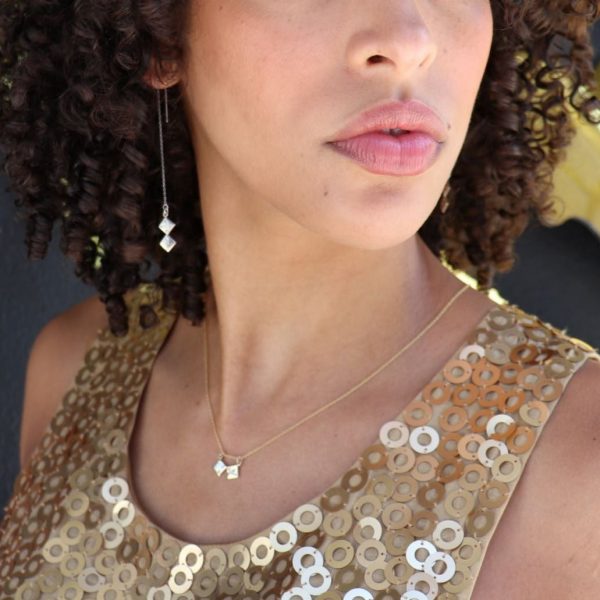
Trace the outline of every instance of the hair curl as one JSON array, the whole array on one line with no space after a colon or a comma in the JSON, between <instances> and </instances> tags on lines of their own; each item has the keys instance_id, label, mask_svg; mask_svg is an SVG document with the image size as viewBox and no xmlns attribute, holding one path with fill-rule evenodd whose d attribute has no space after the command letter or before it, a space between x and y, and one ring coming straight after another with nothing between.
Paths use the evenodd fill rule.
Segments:
<instances>
[{"instance_id":1,"label":"hair curl","mask_svg":"<svg viewBox=\"0 0 600 600\"><path fill-rule=\"evenodd\" d=\"M158 146L156 92L142 79L152 63L163 73L166 62L183 58L182 40L188 2L177 0L7 0L0 8L0 146L5 153L3 165L26 223L26 243L29 259L45 258L56 219L61 222L60 250L75 262L75 276L95 286L107 310L111 332L120 336L128 331L128 313L123 294L143 281L152 263L159 268L155 281L163 292L163 305L178 311L195 325L205 316L202 294L207 288L207 259L193 146L184 115L179 87L170 90L170 122L164 133L170 192L170 216L177 222L175 250L168 254L159 249L162 190ZM450 209L442 215L437 207L418 232L434 253L450 265L474 276L480 290L491 287L495 271L506 272L515 264L514 244L533 216L543 221L553 213L552 176L575 132L573 118L577 112L593 123L600 122L588 26L599 16L597 0L492 0L494 31L491 54L476 101L467 137L451 176Z\"/></svg>"}]
</instances>

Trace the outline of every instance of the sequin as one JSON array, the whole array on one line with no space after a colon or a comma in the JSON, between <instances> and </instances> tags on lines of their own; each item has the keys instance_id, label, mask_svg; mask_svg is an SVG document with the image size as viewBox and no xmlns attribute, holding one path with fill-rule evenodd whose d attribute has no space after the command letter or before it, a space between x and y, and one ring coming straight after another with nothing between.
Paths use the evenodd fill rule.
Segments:
<instances>
[{"instance_id":1,"label":"sequin","mask_svg":"<svg viewBox=\"0 0 600 600\"><path fill-rule=\"evenodd\" d=\"M156 356L176 317L160 306L161 292L154 284L142 284L125 298L130 309L130 332L119 339L103 328L85 354L80 369L28 464L17 477L0 529L0 599L98 598L107 600L185 598L368 600L468 600L496 525L521 476L542 430L571 378L588 358L600 359L593 348L510 304L492 307L441 369L414 399L399 401L398 417L382 423L372 441L332 486L279 521L243 542L204 547L177 539L151 522L132 497L126 453L136 410ZM139 325L140 305L152 305L159 318L157 326L144 329Z\"/></svg>"}]
</instances>

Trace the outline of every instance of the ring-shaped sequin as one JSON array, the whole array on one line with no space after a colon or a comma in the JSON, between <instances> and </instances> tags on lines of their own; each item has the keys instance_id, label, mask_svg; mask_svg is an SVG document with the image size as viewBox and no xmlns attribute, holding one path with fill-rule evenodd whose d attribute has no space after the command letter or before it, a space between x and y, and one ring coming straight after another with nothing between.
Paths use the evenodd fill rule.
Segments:
<instances>
[{"instance_id":1,"label":"ring-shaped sequin","mask_svg":"<svg viewBox=\"0 0 600 600\"><path fill-rule=\"evenodd\" d=\"M452 394L452 401L455 406L469 406L478 399L480 391L479 387L472 383L463 383L458 385L457 385Z\"/></svg>"},{"instance_id":2,"label":"ring-shaped sequin","mask_svg":"<svg viewBox=\"0 0 600 600\"><path fill-rule=\"evenodd\" d=\"M300 575L301 579L301 584L304 589L308 590L311 595L318 595L327 591L331 586L332 580L330 572L323 566L315 566L317 565L304 569ZM320 585L316 586L311 583L310 579L315 576L321 577L322 581Z\"/></svg>"},{"instance_id":3,"label":"ring-shaped sequin","mask_svg":"<svg viewBox=\"0 0 600 600\"><path fill-rule=\"evenodd\" d=\"M326 564L336 569L340 569L350 564L354 557L355 552L352 543L347 540L336 540L330 543L325 550L324 555ZM338 553L342 553L342 557L338 558L335 557Z\"/></svg>"},{"instance_id":4,"label":"ring-shaped sequin","mask_svg":"<svg viewBox=\"0 0 600 600\"><path fill-rule=\"evenodd\" d=\"M400 421L389 421L380 427L379 438L382 444L388 448L397 448L405 445L409 438L410 433L407 425ZM396 437L391 437L392 432L396 434Z\"/></svg>"},{"instance_id":5,"label":"ring-shaped sequin","mask_svg":"<svg viewBox=\"0 0 600 600\"><path fill-rule=\"evenodd\" d=\"M473 354L480 358L484 356L485 352L484 348L481 344L473 343L474 344L469 344L463 347L460 351L458 357L460 360L464 360L468 362L469 357Z\"/></svg>"},{"instance_id":6,"label":"ring-shaped sequin","mask_svg":"<svg viewBox=\"0 0 600 600\"><path fill-rule=\"evenodd\" d=\"M533 388L533 393L536 398L544 402L551 402L559 398L563 390L563 385L558 381L546 378L542 378Z\"/></svg>"},{"instance_id":7,"label":"ring-shaped sequin","mask_svg":"<svg viewBox=\"0 0 600 600\"><path fill-rule=\"evenodd\" d=\"M227 556L223 549L216 547L211 547L206 553L203 567L201 572L214 571L218 575L222 574L227 566Z\"/></svg>"},{"instance_id":8,"label":"ring-shaped sequin","mask_svg":"<svg viewBox=\"0 0 600 600\"><path fill-rule=\"evenodd\" d=\"M504 414L496 414L489 419L486 425L486 432L488 436L498 435L502 435L502 438L493 438L496 439L507 439L516 429L516 422L510 415ZM500 434L495 430L500 423L508 426L508 429Z\"/></svg>"},{"instance_id":9,"label":"ring-shaped sequin","mask_svg":"<svg viewBox=\"0 0 600 600\"><path fill-rule=\"evenodd\" d=\"M424 511L415 512L413 518L413 522L411 526L407 527L408 531L417 538L423 538L429 536L432 532L438 520L437 515L432 511L422 510ZM425 521L426 525L420 525Z\"/></svg>"},{"instance_id":10,"label":"ring-shaped sequin","mask_svg":"<svg viewBox=\"0 0 600 600\"><path fill-rule=\"evenodd\" d=\"M411 468L410 474L418 481L422 482L431 480L435 478L439 464L439 462L433 455L420 455L416 458L415 465L412 470Z\"/></svg>"},{"instance_id":11,"label":"ring-shaped sequin","mask_svg":"<svg viewBox=\"0 0 600 600\"><path fill-rule=\"evenodd\" d=\"M60 563L63 559L65 555L69 552L69 548L66 542L60 538L57 537L53 538L49 538L44 545L42 549L42 554L45 560L51 563ZM55 548L59 550L58 555L55 551Z\"/></svg>"},{"instance_id":12,"label":"ring-shaped sequin","mask_svg":"<svg viewBox=\"0 0 600 600\"><path fill-rule=\"evenodd\" d=\"M422 392L422 396L425 402L431 405L440 405L446 403L452 394L452 387L445 381L436 380L426 385Z\"/></svg>"},{"instance_id":13,"label":"ring-shaped sequin","mask_svg":"<svg viewBox=\"0 0 600 600\"><path fill-rule=\"evenodd\" d=\"M352 588L345 593L342 600L373 600L374 598L372 594L367 590L363 588Z\"/></svg>"},{"instance_id":14,"label":"ring-shaped sequin","mask_svg":"<svg viewBox=\"0 0 600 600\"><path fill-rule=\"evenodd\" d=\"M451 359L446 365L443 370L444 378L451 383L456 384L464 383L470 379L473 369L472 365L468 361L459 359Z\"/></svg>"},{"instance_id":15,"label":"ring-shaped sequin","mask_svg":"<svg viewBox=\"0 0 600 600\"><path fill-rule=\"evenodd\" d=\"M382 512L381 519L388 530L401 529L409 524L412 518L412 510L407 504L398 502L393 502L386 505ZM395 518L395 515L400 515L399 518ZM381 535L377 538L380 539Z\"/></svg>"},{"instance_id":16,"label":"ring-shaped sequin","mask_svg":"<svg viewBox=\"0 0 600 600\"><path fill-rule=\"evenodd\" d=\"M421 571L424 569L425 559L420 561L417 557L417 553L419 550L423 550L427 552L427 557L436 552L437 552L437 548L430 542L426 540L420 539L412 542L406 550L406 559L409 565L416 570Z\"/></svg>"},{"instance_id":17,"label":"ring-shaped sequin","mask_svg":"<svg viewBox=\"0 0 600 600\"><path fill-rule=\"evenodd\" d=\"M77 583L81 590L87 592L97 592L106 582L105 576L101 574L93 567L86 567L77 575Z\"/></svg>"},{"instance_id":18,"label":"ring-shaped sequin","mask_svg":"<svg viewBox=\"0 0 600 600\"><path fill-rule=\"evenodd\" d=\"M419 487L417 494L417 500L421 506L430 510L434 508L438 503L442 501L445 495L445 486L438 481L433 481ZM406 507L409 511L409 506L403 503L401 505ZM429 496L433 495L433 497Z\"/></svg>"},{"instance_id":19,"label":"ring-shaped sequin","mask_svg":"<svg viewBox=\"0 0 600 600\"><path fill-rule=\"evenodd\" d=\"M345 535L352 527L352 514L347 510L343 509L335 512L328 513L323 520L323 529L329 536L338 537Z\"/></svg>"},{"instance_id":20,"label":"ring-shaped sequin","mask_svg":"<svg viewBox=\"0 0 600 600\"><path fill-rule=\"evenodd\" d=\"M386 562L382 559L381 561L366 568L363 576L365 582L370 589L377 591L381 591L389 589L389 582L385 576L385 570Z\"/></svg>"},{"instance_id":21,"label":"ring-shaped sequin","mask_svg":"<svg viewBox=\"0 0 600 600\"><path fill-rule=\"evenodd\" d=\"M544 373L547 378L552 379L561 379L569 375L573 369L573 364L566 359L559 356L553 356L544 366Z\"/></svg>"},{"instance_id":22,"label":"ring-shaped sequin","mask_svg":"<svg viewBox=\"0 0 600 600\"><path fill-rule=\"evenodd\" d=\"M336 511L342 509L345 505L349 497L349 493L345 489L340 486L335 486L330 488L324 493L321 496L320 501L321 507L327 511Z\"/></svg>"},{"instance_id":23,"label":"ring-shaped sequin","mask_svg":"<svg viewBox=\"0 0 600 600\"><path fill-rule=\"evenodd\" d=\"M506 502L509 491L507 484L501 481L492 480L487 483L487 485L479 490L478 497L480 506L489 509L493 509L498 508ZM494 498L490 497L490 491L496 491L496 497Z\"/></svg>"},{"instance_id":24,"label":"ring-shaped sequin","mask_svg":"<svg viewBox=\"0 0 600 600\"><path fill-rule=\"evenodd\" d=\"M355 556L358 563L365 568L373 565L385 559L386 553L385 545L381 541L374 539L369 539L360 543L357 548Z\"/></svg>"},{"instance_id":25,"label":"ring-shaped sequin","mask_svg":"<svg viewBox=\"0 0 600 600\"><path fill-rule=\"evenodd\" d=\"M401 502L407 502L416 497L418 487L418 483L414 478L409 475L400 475L395 478L395 488L392 497L395 500Z\"/></svg>"},{"instance_id":26,"label":"ring-shaped sequin","mask_svg":"<svg viewBox=\"0 0 600 600\"><path fill-rule=\"evenodd\" d=\"M408 446L392 449L388 452L387 465L388 469L394 473L405 473L411 470L415 464L416 458L414 451Z\"/></svg>"},{"instance_id":27,"label":"ring-shaped sequin","mask_svg":"<svg viewBox=\"0 0 600 600\"><path fill-rule=\"evenodd\" d=\"M496 457L491 458L487 455L490 450L495 448L501 455L508 454L508 449L505 443L501 441L493 439L488 439L483 442L479 447L478 451L477 456L482 465L486 467L491 468L493 464Z\"/></svg>"},{"instance_id":28,"label":"ring-shaped sequin","mask_svg":"<svg viewBox=\"0 0 600 600\"><path fill-rule=\"evenodd\" d=\"M382 473L372 478L367 487L367 493L374 494L383 502L389 499L393 493L395 485L395 481L386 473Z\"/></svg>"},{"instance_id":29,"label":"ring-shaped sequin","mask_svg":"<svg viewBox=\"0 0 600 600\"><path fill-rule=\"evenodd\" d=\"M461 434L454 432L450 432L444 434L441 438L440 443L437 450L438 454L445 458L453 458L459 455L458 448L458 443L462 438Z\"/></svg>"},{"instance_id":30,"label":"ring-shaped sequin","mask_svg":"<svg viewBox=\"0 0 600 600\"><path fill-rule=\"evenodd\" d=\"M397 556L386 562L384 572L387 580L393 585L403 584L407 582L408 578L413 574L415 569L409 564L405 556ZM399 566L403 571L400 575L396 572Z\"/></svg>"},{"instance_id":31,"label":"ring-shaped sequin","mask_svg":"<svg viewBox=\"0 0 600 600\"><path fill-rule=\"evenodd\" d=\"M340 484L343 489L350 493L356 492L364 487L367 482L369 477L367 471L360 467L349 469L343 476Z\"/></svg>"},{"instance_id":32,"label":"ring-shaped sequin","mask_svg":"<svg viewBox=\"0 0 600 600\"><path fill-rule=\"evenodd\" d=\"M439 522L433 531L432 538L436 546L444 550L451 550L460 546L464 538L464 531L462 526L456 521L447 519ZM449 539L445 536L445 532L452 532L452 537Z\"/></svg>"},{"instance_id":33,"label":"ring-shaped sequin","mask_svg":"<svg viewBox=\"0 0 600 600\"><path fill-rule=\"evenodd\" d=\"M104 523L100 526L99 530L104 539L104 544L105 548L112 549L118 547L124 538L124 529L118 522L110 520Z\"/></svg>"},{"instance_id":34,"label":"ring-shaped sequin","mask_svg":"<svg viewBox=\"0 0 600 600\"><path fill-rule=\"evenodd\" d=\"M295 544L298 537L297 529L291 524L285 521L281 521L272 527L269 536L271 544L275 551L280 552L288 552ZM279 535L282 533L287 534L287 542L280 542Z\"/></svg>"},{"instance_id":35,"label":"ring-shaped sequin","mask_svg":"<svg viewBox=\"0 0 600 600\"><path fill-rule=\"evenodd\" d=\"M448 493L444 501L444 506L449 516L456 518L462 518L471 512L475 504L475 497L467 490L457 489Z\"/></svg>"},{"instance_id":36,"label":"ring-shaped sequin","mask_svg":"<svg viewBox=\"0 0 600 600\"><path fill-rule=\"evenodd\" d=\"M371 539L380 540L383 532L383 528L381 522L376 518L372 516L364 516L355 525L353 531L353 537L359 544L366 540ZM365 535L364 530L369 528L372 532L372 535Z\"/></svg>"},{"instance_id":37,"label":"ring-shaped sequin","mask_svg":"<svg viewBox=\"0 0 600 600\"><path fill-rule=\"evenodd\" d=\"M429 596L418 590L414 589L412 590L406 590L400 598L400 600L429 600Z\"/></svg>"},{"instance_id":38,"label":"ring-shaped sequin","mask_svg":"<svg viewBox=\"0 0 600 600\"><path fill-rule=\"evenodd\" d=\"M527 452L532 447L536 437L534 432L529 426L519 426L512 435L506 442L509 450L515 454L521 454ZM518 444L516 440L522 439L523 435L524 441Z\"/></svg>"},{"instance_id":39,"label":"ring-shaped sequin","mask_svg":"<svg viewBox=\"0 0 600 600\"><path fill-rule=\"evenodd\" d=\"M197 573L202 567L204 563L204 553L201 547L194 544L185 544L179 553L178 559L178 563L186 565L193 574ZM188 559L192 557L194 562L190 563Z\"/></svg>"},{"instance_id":40,"label":"ring-shaped sequin","mask_svg":"<svg viewBox=\"0 0 600 600\"><path fill-rule=\"evenodd\" d=\"M477 460L478 451L481 445L485 440L483 436L477 433L469 433L461 437L457 445L458 453L464 460ZM473 450L469 450L470 444L475 444L478 446Z\"/></svg>"},{"instance_id":41,"label":"ring-shaped sequin","mask_svg":"<svg viewBox=\"0 0 600 600\"><path fill-rule=\"evenodd\" d=\"M243 570L247 569L250 564L251 559L250 556L250 552L247 546L241 543L236 543L230 547L227 551L228 563L228 567L231 568L238 566ZM238 562L238 556L240 560Z\"/></svg>"},{"instance_id":42,"label":"ring-shaped sequin","mask_svg":"<svg viewBox=\"0 0 600 600\"><path fill-rule=\"evenodd\" d=\"M437 581L429 574L424 572L414 572L409 578L407 584L407 591L412 591L416 590L419 583L424 583L428 585L428 591L426 594L429 600L432 600L436 598L438 594L439 588Z\"/></svg>"},{"instance_id":43,"label":"ring-shaped sequin","mask_svg":"<svg viewBox=\"0 0 600 600\"><path fill-rule=\"evenodd\" d=\"M181 594L187 592L191 587L193 579L193 574L189 567L186 565L180 563L174 566L173 566L170 572L170 576L168 582L169 587L174 593Z\"/></svg>"},{"instance_id":44,"label":"ring-shaped sequin","mask_svg":"<svg viewBox=\"0 0 600 600\"><path fill-rule=\"evenodd\" d=\"M491 467L492 474L495 479L501 482L509 482L515 480L520 476L522 469L522 461L516 456L507 452L507 454L500 455L495 458ZM510 469L507 473L502 470L504 465L510 465Z\"/></svg>"},{"instance_id":45,"label":"ring-shaped sequin","mask_svg":"<svg viewBox=\"0 0 600 600\"><path fill-rule=\"evenodd\" d=\"M463 428L468 419L468 415L465 409L459 406L450 406L441 413L439 418L439 422L442 429L449 432L456 432Z\"/></svg>"},{"instance_id":46,"label":"ring-shaped sequin","mask_svg":"<svg viewBox=\"0 0 600 600\"><path fill-rule=\"evenodd\" d=\"M117 502L113 507L113 520L120 524L123 527L127 527L133 520L135 516L135 508L131 501L125 499Z\"/></svg>"},{"instance_id":47,"label":"ring-shaped sequin","mask_svg":"<svg viewBox=\"0 0 600 600\"><path fill-rule=\"evenodd\" d=\"M498 404L499 412L506 413L513 413L518 411L524 403L526 399L526 391L519 388L511 388Z\"/></svg>"},{"instance_id":48,"label":"ring-shaped sequin","mask_svg":"<svg viewBox=\"0 0 600 600\"><path fill-rule=\"evenodd\" d=\"M319 567L323 566L323 554L316 548L309 546L302 546L294 552L292 562L294 570L300 575L304 570L315 566ZM306 556L311 557L314 561L311 565L305 566L302 562Z\"/></svg>"},{"instance_id":49,"label":"ring-shaped sequin","mask_svg":"<svg viewBox=\"0 0 600 600\"><path fill-rule=\"evenodd\" d=\"M292 521L297 530L304 533L308 533L314 531L319 528L323 520L323 514L320 508L313 504L303 504L294 511ZM312 518L307 524L304 520L304 517L308 515Z\"/></svg>"},{"instance_id":50,"label":"ring-shaped sequin","mask_svg":"<svg viewBox=\"0 0 600 600\"><path fill-rule=\"evenodd\" d=\"M308 590L304 588L299 586L295 586L286 591L281 597L281 600L295 600L297 596L302 600L312 600L312 596Z\"/></svg>"},{"instance_id":51,"label":"ring-shaped sequin","mask_svg":"<svg viewBox=\"0 0 600 600\"><path fill-rule=\"evenodd\" d=\"M472 381L475 386L491 386L497 383L500 377L501 369L488 361L482 356L473 366Z\"/></svg>"},{"instance_id":52,"label":"ring-shaped sequin","mask_svg":"<svg viewBox=\"0 0 600 600\"><path fill-rule=\"evenodd\" d=\"M101 494L105 501L111 504L115 504L120 501L126 498L129 492L129 486L126 480L120 477L111 477L104 482L101 489ZM119 490L117 493L113 493L112 491L115 487Z\"/></svg>"},{"instance_id":53,"label":"ring-shaped sequin","mask_svg":"<svg viewBox=\"0 0 600 600\"><path fill-rule=\"evenodd\" d=\"M404 421L412 427L416 427L424 425L430 421L432 416L432 409L430 405L421 400L412 400L403 411Z\"/></svg>"},{"instance_id":54,"label":"ring-shaped sequin","mask_svg":"<svg viewBox=\"0 0 600 600\"><path fill-rule=\"evenodd\" d=\"M524 421L529 425L536 427L538 427L544 424L548 418L549 412L547 405L539 400L532 400L522 405L519 410L519 414ZM537 410L537 417L533 412Z\"/></svg>"},{"instance_id":55,"label":"ring-shaped sequin","mask_svg":"<svg viewBox=\"0 0 600 600\"><path fill-rule=\"evenodd\" d=\"M459 547L452 551L452 556L454 557L457 568L465 569L473 565L479 561L483 551L481 542L471 537L465 537ZM467 556L463 556L462 551L466 549L470 552Z\"/></svg>"},{"instance_id":56,"label":"ring-shaped sequin","mask_svg":"<svg viewBox=\"0 0 600 600\"><path fill-rule=\"evenodd\" d=\"M80 552L75 552L71 551L65 555L59 566L60 571L65 577L74 578L82 571L85 566L86 562L84 555Z\"/></svg>"},{"instance_id":57,"label":"ring-shaped sequin","mask_svg":"<svg viewBox=\"0 0 600 600\"><path fill-rule=\"evenodd\" d=\"M352 513L355 519L358 520L365 516L371 516L376 517L380 515L383 507L380 499L376 496L372 494L367 494L358 498L354 503L352 507ZM363 511L365 507L368 512L364 513Z\"/></svg>"},{"instance_id":58,"label":"ring-shaped sequin","mask_svg":"<svg viewBox=\"0 0 600 600\"><path fill-rule=\"evenodd\" d=\"M466 528L472 536L481 537L487 534L494 524L494 511L478 508L469 513L466 520ZM482 525L477 524L482 518L484 522Z\"/></svg>"},{"instance_id":59,"label":"ring-shaped sequin","mask_svg":"<svg viewBox=\"0 0 600 600\"><path fill-rule=\"evenodd\" d=\"M274 555L275 550L271 542L269 537L263 536L259 536L253 540L250 546L250 552L252 563L259 566L264 566L270 563ZM264 556L259 556L259 550L264 548Z\"/></svg>"},{"instance_id":60,"label":"ring-shaped sequin","mask_svg":"<svg viewBox=\"0 0 600 600\"><path fill-rule=\"evenodd\" d=\"M361 456L361 463L367 470L374 470L382 468L385 465L387 457L386 447L380 443L372 445L365 449L365 450Z\"/></svg>"},{"instance_id":61,"label":"ring-shaped sequin","mask_svg":"<svg viewBox=\"0 0 600 600\"><path fill-rule=\"evenodd\" d=\"M453 458L449 458L441 461L438 466L437 471L437 477L441 483L446 483L456 480L461 477L464 469L464 463L459 459Z\"/></svg>"},{"instance_id":62,"label":"ring-shaped sequin","mask_svg":"<svg viewBox=\"0 0 600 600\"><path fill-rule=\"evenodd\" d=\"M454 559L448 554L442 551L438 551L430 554L424 562L424 572L429 575L438 583L443 583L450 580L454 575L456 568ZM434 571L435 564L440 561L444 563L446 568L441 572Z\"/></svg>"},{"instance_id":63,"label":"ring-shaped sequin","mask_svg":"<svg viewBox=\"0 0 600 600\"><path fill-rule=\"evenodd\" d=\"M410 433L409 440L410 446L417 452L421 454L428 454L436 450L439 444L440 438L439 434L433 427L424 425L416 428ZM427 443L423 443L418 440L422 436L428 437Z\"/></svg>"}]
</instances>

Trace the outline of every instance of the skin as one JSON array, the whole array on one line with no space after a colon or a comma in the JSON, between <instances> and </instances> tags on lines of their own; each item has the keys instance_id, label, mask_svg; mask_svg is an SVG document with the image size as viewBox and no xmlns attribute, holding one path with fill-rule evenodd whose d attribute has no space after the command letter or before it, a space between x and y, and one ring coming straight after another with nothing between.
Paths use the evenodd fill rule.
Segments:
<instances>
[{"instance_id":1,"label":"skin","mask_svg":"<svg viewBox=\"0 0 600 600\"><path fill-rule=\"evenodd\" d=\"M340 351L351 349L347 368L365 367L362 348L373 347L372 368L421 329L459 286L415 234L434 208L460 152L490 50L493 24L489 0L441 2L382 2L303 0L237 2L191 1L186 38L186 58L175 79L182 85L186 112L196 151L214 301L212 349L214 393L221 430L231 453L243 452L250 445L238 437L249 412L265 412L276 396L281 407L298 403L298 390L315 391L315 409L324 395L343 388L338 373ZM372 174L327 146L335 133L366 108L386 100L413 97L428 103L441 118L449 132L434 166L420 176L396 177ZM314 379L317 366L324 375Z\"/></svg>"},{"instance_id":2,"label":"skin","mask_svg":"<svg viewBox=\"0 0 600 600\"><path fill-rule=\"evenodd\" d=\"M491 45L492 21L489 0L377 0L195 0L190 2L185 61L167 81L148 73L148 81L157 88L180 83L197 158L204 222L213 286L207 298L209 330L209 389L221 438L228 454L246 453L358 383L416 335L462 285L428 250L415 233L433 210L462 146ZM351 396L246 460L239 481L218 480L211 471L217 452L204 392L203 331L179 317L164 344L149 377L129 444L131 493L152 521L179 539L203 545L240 541L268 527L327 489L374 440L382 423L395 418L441 368L494 304L483 294L470 289L410 350ZM600 554L596 505L600 487L596 473L600 363L587 363L574 377L539 443L493 537L472 600L585 597L600 584ZM432 168L417 177L375 176L324 144L353 117L381 100L415 97L429 104L447 124L448 138ZM25 461L43 429L43 419L26 418L30 413L52 415L56 407L41 412L33 398L60 398L78 369L84 342L106 325L104 309L96 298L66 313L47 327L32 350L24 415L22 456ZM53 373L52 381L41 389L38 373ZM63 348L73 348L73 360L66 360ZM527 568L514 568L517 559Z\"/></svg>"}]
</instances>

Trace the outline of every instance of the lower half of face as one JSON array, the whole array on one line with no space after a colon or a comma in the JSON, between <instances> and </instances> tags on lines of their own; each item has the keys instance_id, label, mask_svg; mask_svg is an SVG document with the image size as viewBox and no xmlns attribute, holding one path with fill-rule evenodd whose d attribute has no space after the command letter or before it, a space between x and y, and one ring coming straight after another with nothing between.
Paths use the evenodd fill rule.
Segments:
<instances>
[{"instance_id":1,"label":"lower half of face","mask_svg":"<svg viewBox=\"0 0 600 600\"><path fill-rule=\"evenodd\" d=\"M224 189L241 214L247 212L280 229L298 230L340 244L373 249L393 246L413 236L432 212L459 156L488 59L492 36L492 16L489 0L407 0L402 2L351 0L232 0L228 2L199 1L191 3L183 84L186 107L199 164L202 201L219 203L219 190ZM338 145L339 132L366 110L390 101L415 99L431 108L445 132L444 141L435 142L423 135L377 133Z\"/></svg>"}]
</instances>

